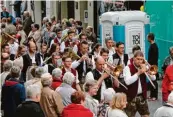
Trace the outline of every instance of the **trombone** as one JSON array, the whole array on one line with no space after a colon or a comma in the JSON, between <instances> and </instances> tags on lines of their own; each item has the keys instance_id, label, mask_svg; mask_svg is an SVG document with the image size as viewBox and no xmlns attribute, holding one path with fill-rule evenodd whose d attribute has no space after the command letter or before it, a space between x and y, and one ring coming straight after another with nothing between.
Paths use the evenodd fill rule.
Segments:
<instances>
[{"instance_id":1,"label":"trombone","mask_svg":"<svg viewBox=\"0 0 173 117\"><path fill-rule=\"evenodd\" d=\"M144 62L146 64L146 68L148 66L149 67L148 70L150 71L151 75L156 75L158 71L158 67L155 65L150 65L145 59ZM149 81L153 87L155 90L156 88L151 79L150 80L150 76L145 72L145 74Z\"/></svg>"},{"instance_id":2,"label":"trombone","mask_svg":"<svg viewBox=\"0 0 173 117\"><path fill-rule=\"evenodd\" d=\"M115 66L107 62L106 61L106 65L108 65L111 69L109 73L105 68L104 71L105 72L108 74L114 79L127 90L128 90L128 88L118 80L119 75L120 75L123 70L123 67L120 65ZM111 70L112 70L112 71L111 72Z\"/></svg>"}]
</instances>

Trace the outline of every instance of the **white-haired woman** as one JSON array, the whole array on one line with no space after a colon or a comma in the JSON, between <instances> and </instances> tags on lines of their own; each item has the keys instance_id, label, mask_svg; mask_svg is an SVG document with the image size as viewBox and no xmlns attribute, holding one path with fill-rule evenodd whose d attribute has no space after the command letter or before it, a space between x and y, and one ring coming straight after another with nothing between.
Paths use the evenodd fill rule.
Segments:
<instances>
[{"instance_id":1,"label":"white-haired woman","mask_svg":"<svg viewBox=\"0 0 173 117\"><path fill-rule=\"evenodd\" d=\"M173 117L173 91L169 94L168 98L168 102L164 105L156 110L155 115L154 113L154 117Z\"/></svg>"},{"instance_id":2,"label":"white-haired woman","mask_svg":"<svg viewBox=\"0 0 173 117\"><path fill-rule=\"evenodd\" d=\"M46 117L57 117L61 116L62 111L64 107L62 101L61 96L56 92L50 88L50 87L52 83L52 76L48 73L46 73L42 75L41 78L41 82L43 86L43 88L41 94L40 104L43 110Z\"/></svg>"},{"instance_id":3,"label":"white-haired woman","mask_svg":"<svg viewBox=\"0 0 173 117\"><path fill-rule=\"evenodd\" d=\"M44 72L44 68L42 67L35 67L37 68L33 68L31 71L31 74L33 74L32 78L33 76L33 78L25 82L25 87L26 87L33 84L37 84L40 88L41 90L43 87L41 81L41 76Z\"/></svg>"},{"instance_id":4,"label":"white-haired woman","mask_svg":"<svg viewBox=\"0 0 173 117\"><path fill-rule=\"evenodd\" d=\"M86 94L85 105L86 108L90 109L90 110L94 115L94 117L97 117L98 108L99 104L98 100L94 99L93 96L97 95L98 88L97 81L95 80L88 80L84 85L83 87Z\"/></svg>"},{"instance_id":5,"label":"white-haired woman","mask_svg":"<svg viewBox=\"0 0 173 117\"><path fill-rule=\"evenodd\" d=\"M103 94L104 99L103 102L99 105L98 110L98 115L96 116L101 117L106 117L106 113L108 108L111 106L111 102L116 93L115 92L113 88L109 88L105 90L104 89Z\"/></svg>"},{"instance_id":6,"label":"white-haired woman","mask_svg":"<svg viewBox=\"0 0 173 117\"><path fill-rule=\"evenodd\" d=\"M19 105L16 111L16 117L45 117L45 116L41 108L40 103L39 105L41 91L39 86L35 84L31 85L29 85L26 89L26 94L27 98L26 99L23 103Z\"/></svg>"},{"instance_id":7,"label":"white-haired woman","mask_svg":"<svg viewBox=\"0 0 173 117\"><path fill-rule=\"evenodd\" d=\"M6 60L3 66L3 71L0 75L1 81L1 87L3 85L7 76L10 72L11 67L12 69L13 63L11 60L7 60L7 62Z\"/></svg>"},{"instance_id":8,"label":"white-haired woman","mask_svg":"<svg viewBox=\"0 0 173 117\"><path fill-rule=\"evenodd\" d=\"M75 81L75 76L70 72L66 72L63 77L63 83L56 89L56 93L57 92L61 95L63 102L64 106L68 106L67 105L71 104L71 94L75 92L76 90L72 88L72 85Z\"/></svg>"},{"instance_id":9,"label":"white-haired woman","mask_svg":"<svg viewBox=\"0 0 173 117\"><path fill-rule=\"evenodd\" d=\"M59 68L55 68L52 72L53 81L51 86L54 90L61 85L62 81L61 79L62 75L62 70Z\"/></svg>"}]
</instances>

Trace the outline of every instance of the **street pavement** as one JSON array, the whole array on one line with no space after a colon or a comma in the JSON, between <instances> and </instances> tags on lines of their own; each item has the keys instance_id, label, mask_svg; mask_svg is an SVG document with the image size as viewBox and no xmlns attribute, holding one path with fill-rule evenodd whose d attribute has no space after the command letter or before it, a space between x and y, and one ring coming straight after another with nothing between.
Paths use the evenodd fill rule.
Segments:
<instances>
[{"instance_id":1,"label":"street pavement","mask_svg":"<svg viewBox=\"0 0 173 117\"><path fill-rule=\"evenodd\" d=\"M149 110L150 112L150 116L148 117L153 117L155 112L157 109L158 108L162 106L162 99L161 86L161 80L159 80L158 83L158 88L159 86L158 93L158 100L156 101L148 101ZM136 117L141 117L137 112ZM148 92L148 97L149 95L149 90Z\"/></svg>"}]
</instances>

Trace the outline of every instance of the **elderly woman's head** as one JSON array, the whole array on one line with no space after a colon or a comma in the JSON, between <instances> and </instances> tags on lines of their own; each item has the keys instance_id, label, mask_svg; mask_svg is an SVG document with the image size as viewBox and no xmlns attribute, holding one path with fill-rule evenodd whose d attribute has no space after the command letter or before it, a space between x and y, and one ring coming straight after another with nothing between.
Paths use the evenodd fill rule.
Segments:
<instances>
[{"instance_id":1,"label":"elderly woman's head","mask_svg":"<svg viewBox=\"0 0 173 117\"><path fill-rule=\"evenodd\" d=\"M83 87L84 91L88 93L88 94L92 96L97 95L98 88L97 81L95 80L88 80L84 85Z\"/></svg>"},{"instance_id":2,"label":"elderly woman's head","mask_svg":"<svg viewBox=\"0 0 173 117\"><path fill-rule=\"evenodd\" d=\"M44 88L45 87L50 86L52 83L52 77L49 73L45 73L41 75L41 82Z\"/></svg>"},{"instance_id":3,"label":"elderly woman's head","mask_svg":"<svg viewBox=\"0 0 173 117\"><path fill-rule=\"evenodd\" d=\"M34 101L39 102L40 100L41 91L40 87L36 84L32 84L34 85L29 85L26 89L26 94L27 98L28 98Z\"/></svg>"},{"instance_id":4,"label":"elderly woman's head","mask_svg":"<svg viewBox=\"0 0 173 117\"><path fill-rule=\"evenodd\" d=\"M45 72L45 71L43 67L37 67L35 70L35 77L40 78L41 78L42 74L46 73Z\"/></svg>"},{"instance_id":5,"label":"elderly woman's head","mask_svg":"<svg viewBox=\"0 0 173 117\"><path fill-rule=\"evenodd\" d=\"M21 71L20 72L20 67L18 66L13 66L11 69L10 73L12 78L19 78Z\"/></svg>"},{"instance_id":6,"label":"elderly woman's head","mask_svg":"<svg viewBox=\"0 0 173 117\"><path fill-rule=\"evenodd\" d=\"M63 83L65 83L71 85L75 82L75 76L70 72L66 72L63 77Z\"/></svg>"},{"instance_id":7,"label":"elderly woman's head","mask_svg":"<svg viewBox=\"0 0 173 117\"><path fill-rule=\"evenodd\" d=\"M59 68L55 68L52 72L52 77L57 80L60 80L62 75L62 70Z\"/></svg>"},{"instance_id":8,"label":"elderly woman's head","mask_svg":"<svg viewBox=\"0 0 173 117\"><path fill-rule=\"evenodd\" d=\"M113 98L115 95L116 94L113 88L109 88L103 91L104 102L106 103L110 103Z\"/></svg>"},{"instance_id":9,"label":"elderly woman's head","mask_svg":"<svg viewBox=\"0 0 173 117\"><path fill-rule=\"evenodd\" d=\"M10 71L11 67L12 69L13 63L11 60L7 60L7 62L6 60L3 66L3 70L6 71Z\"/></svg>"},{"instance_id":10,"label":"elderly woman's head","mask_svg":"<svg viewBox=\"0 0 173 117\"><path fill-rule=\"evenodd\" d=\"M77 91L73 93L72 92L71 98L71 102L75 104L80 104L84 105L85 97L84 93L81 91Z\"/></svg>"},{"instance_id":11,"label":"elderly woman's head","mask_svg":"<svg viewBox=\"0 0 173 117\"><path fill-rule=\"evenodd\" d=\"M126 94L122 93L116 93L112 100L111 108L114 109L121 109L122 111L122 109L126 108L127 101L127 97Z\"/></svg>"}]
</instances>

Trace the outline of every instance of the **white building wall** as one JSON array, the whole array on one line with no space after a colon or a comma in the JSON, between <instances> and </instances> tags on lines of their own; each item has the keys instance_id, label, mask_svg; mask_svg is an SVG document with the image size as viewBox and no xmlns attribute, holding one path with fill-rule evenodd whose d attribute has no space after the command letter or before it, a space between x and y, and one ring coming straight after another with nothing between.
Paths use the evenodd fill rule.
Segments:
<instances>
[{"instance_id":1,"label":"white building wall","mask_svg":"<svg viewBox=\"0 0 173 117\"><path fill-rule=\"evenodd\" d=\"M75 20L80 20L80 2L77 0L76 0L74 5L75 5L74 9L75 8L74 12L75 10ZM76 4L78 4L78 9L76 9Z\"/></svg>"},{"instance_id":2,"label":"white building wall","mask_svg":"<svg viewBox=\"0 0 173 117\"><path fill-rule=\"evenodd\" d=\"M88 25L93 27L94 25L94 9L93 8L94 2L91 0L92 1L88 1Z\"/></svg>"},{"instance_id":3,"label":"white building wall","mask_svg":"<svg viewBox=\"0 0 173 117\"><path fill-rule=\"evenodd\" d=\"M41 1L36 1L34 2L35 6L35 12L34 10L35 14L35 23L39 24L41 28L41 20L42 22L41 15Z\"/></svg>"}]
</instances>

